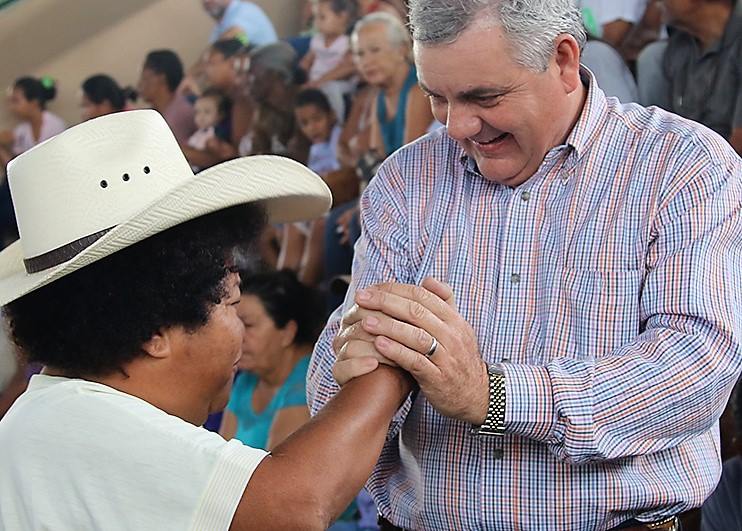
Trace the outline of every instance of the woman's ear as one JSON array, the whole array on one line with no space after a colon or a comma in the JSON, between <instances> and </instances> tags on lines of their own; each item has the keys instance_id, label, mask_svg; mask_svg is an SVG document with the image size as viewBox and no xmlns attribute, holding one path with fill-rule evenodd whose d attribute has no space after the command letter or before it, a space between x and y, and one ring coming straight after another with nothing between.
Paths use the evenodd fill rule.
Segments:
<instances>
[{"instance_id":1,"label":"woman's ear","mask_svg":"<svg viewBox=\"0 0 742 531\"><path fill-rule=\"evenodd\" d=\"M295 342L296 336L298 330L298 326L296 320L291 320L282 328L282 334L281 345L285 348L289 346Z\"/></svg>"}]
</instances>

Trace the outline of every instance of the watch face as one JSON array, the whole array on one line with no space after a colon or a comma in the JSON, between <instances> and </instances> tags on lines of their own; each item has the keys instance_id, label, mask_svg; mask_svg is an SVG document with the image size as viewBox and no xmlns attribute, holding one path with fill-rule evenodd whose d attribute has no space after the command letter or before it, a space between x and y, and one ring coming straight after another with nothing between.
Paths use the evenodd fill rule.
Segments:
<instances>
[{"instance_id":1,"label":"watch face","mask_svg":"<svg viewBox=\"0 0 742 531\"><path fill-rule=\"evenodd\" d=\"M504 372L500 364L498 363L494 363L496 364L490 364L488 367L488 373L491 374L504 374Z\"/></svg>"}]
</instances>

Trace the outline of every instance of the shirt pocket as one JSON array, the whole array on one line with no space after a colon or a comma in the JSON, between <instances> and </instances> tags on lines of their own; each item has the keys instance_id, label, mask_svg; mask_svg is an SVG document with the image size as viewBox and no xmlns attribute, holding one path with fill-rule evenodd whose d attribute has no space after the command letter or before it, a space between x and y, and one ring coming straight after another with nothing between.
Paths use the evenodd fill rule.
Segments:
<instances>
[{"instance_id":1,"label":"shirt pocket","mask_svg":"<svg viewBox=\"0 0 742 531\"><path fill-rule=\"evenodd\" d=\"M639 334L640 322L639 309L643 272L636 270L605 271L566 269L560 272L557 279L558 285L551 307L549 339L551 356L564 356L580 359L593 359L603 357L632 340Z\"/></svg>"}]
</instances>

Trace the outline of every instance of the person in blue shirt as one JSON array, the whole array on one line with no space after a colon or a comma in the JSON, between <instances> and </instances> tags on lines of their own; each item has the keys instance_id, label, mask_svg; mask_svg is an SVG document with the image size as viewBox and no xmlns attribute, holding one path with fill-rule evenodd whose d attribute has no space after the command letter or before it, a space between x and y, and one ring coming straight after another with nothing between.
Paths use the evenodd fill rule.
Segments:
<instances>
[{"instance_id":1,"label":"person in blue shirt","mask_svg":"<svg viewBox=\"0 0 742 531\"><path fill-rule=\"evenodd\" d=\"M237 312L245 327L239 369L223 419L220 432L227 439L235 438L250 446L270 450L310 419L306 402L305 381L311 351L325 320L323 299L316 291L300 283L293 271L284 270L254 275L242 274L242 293Z\"/></svg>"},{"instance_id":2,"label":"person in blue shirt","mask_svg":"<svg viewBox=\"0 0 742 531\"><path fill-rule=\"evenodd\" d=\"M218 40L232 38L242 35L246 37L249 44L260 46L277 42L278 38L272 22L261 8L253 2L242 0L202 0L203 7L217 22L208 42L212 43Z\"/></svg>"}]
</instances>

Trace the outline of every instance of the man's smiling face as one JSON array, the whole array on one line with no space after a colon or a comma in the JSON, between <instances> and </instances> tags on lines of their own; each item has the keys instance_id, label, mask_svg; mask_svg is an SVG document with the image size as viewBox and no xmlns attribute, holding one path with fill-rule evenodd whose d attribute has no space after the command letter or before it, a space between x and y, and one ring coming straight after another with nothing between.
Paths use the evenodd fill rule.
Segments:
<instances>
[{"instance_id":1,"label":"man's smiling face","mask_svg":"<svg viewBox=\"0 0 742 531\"><path fill-rule=\"evenodd\" d=\"M509 186L517 186L526 181L536 172L548 151L563 142L567 135L570 121L566 119L571 107L566 101L573 90L565 76L573 77L574 72L566 72L554 54L545 72L538 72L519 65L512 58L511 45L499 26L476 24L463 32L454 43L434 45L415 43L414 52L420 84L429 96L434 116L447 126L448 132L474 160L483 176L489 180Z\"/></svg>"}]
</instances>

